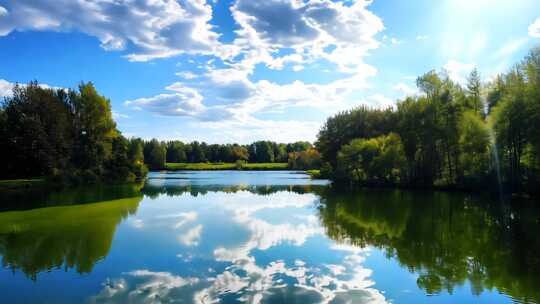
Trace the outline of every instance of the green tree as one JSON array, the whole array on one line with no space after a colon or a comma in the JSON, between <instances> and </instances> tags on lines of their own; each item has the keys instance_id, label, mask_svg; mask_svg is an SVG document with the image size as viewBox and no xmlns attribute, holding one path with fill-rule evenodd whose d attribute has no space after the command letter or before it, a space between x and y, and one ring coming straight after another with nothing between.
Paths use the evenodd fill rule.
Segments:
<instances>
[{"instance_id":1,"label":"green tree","mask_svg":"<svg viewBox=\"0 0 540 304\"><path fill-rule=\"evenodd\" d=\"M82 83L77 91L72 90L68 92L62 89L43 88L36 81L24 86L16 85L13 90L13 96L5 99L0 108L1 149L5 155L6 167L0 174L6 177L33 177L42 175L69 182L89 182L110 179L132 180L132 172L133 168L128 155L127 142L121 135L113 121L109 100L99 94L91 83ZM143 178L144 173L143 169L137 177Z\"/></svg>"},{"instance_id":2,"label":"green tree","mask_svg":"<svg viewBox=\"0 0 540 304\"><path fill-rule=\"evenodd\" d=\"M184 144L180 141L172 141L167 144L167 148L166 161L172 163L179 163L187 161L187 157Z\"/></svg>"},{"instance_id":3,"label":"green tree","mask_svg":"<svg viewBox=\"0 0 540 304\"><path fill-rule=\"evenodd\" d=\"M460 161L464 177L466 179L465 183L470 184L471 180L477 183L479 183L484 180L489 172L490 157L489 152L490 140L490 136L488 128L485 122L480 118L476 112L469 111L464 113L460 122L460 135L459 144L461 152L460 155Z\"/></svg>"},{"instance_id":4,"label":"green tree","mask_svg":"<svg viewBox=\"0 0 540 304\"><path fill-rule=\"evenodd\" d=\"M119 136L112 114L110 100L98 94L93 84L90 82L80 84L78 93L71 91L71 97L74 114L75 134L78 143L75 147L75 156L74 161L79 168L93 171L97 175L103 174L103 164L111 158L113 139Z\"/></svg>"},{"instance_id":5,"label":"green tree","mask_svg":"<svg viewBox=\"0 0 540 304\"><path fill-rule=\"evenodd\" d=\"M265 141L259 141L250 145L249 149L250 161L260 163L273 163L275 159L273 146L271 142Z\"/></svg>"},{"instance_id":6,"label":"green tree","mask_svg":"<svg viewBox=\"0 0 540 304\"><path fill-rule=\"evenodd\" d=\"M196 141L191 144L191 148L190 161L193 163L207 162L206 156L204 152L203 147L199 142Z\"/></svg>"},{"instance_id":7,"label":"green tree","mask_svg":"<svg viewBox=\"0 0 540 304\"><path fill-rule=\"evenodd\" d=\"M491 119L496 137L497 145L501 147L499 151L502 155L501 159L504 160L505 174L508 181L513 187L517 187L521 184L521 180L523 175L522 166L522 158L527 140L526 136L528 127L526 116L527 114L524 110L526 107L525 93L524 89L525 85L525 80L523 75L519 69L516 68L506 76L506 87L507 93L503 95L497 106L493 110Z\"/></svg>"},{"instance_id":8,"label":"green tree","mask_svg":"<svg viewBox=\"0 0 540 304\"><path fill-rule=\"evenodd\" d=\"M392 132L391 134L369 139L354 139L349 145L344 145L338 154L337 165L337 172L338 176L357 183L366 184L382 184L399 182L403 166L405 161L402 143L399 136Z\"/></svg>"},{"instance_id":9,"label":"green tree","mask_svg":"<svg viewBox=\"0 0 540 304\"><path fill-rule=\"evenodd\" d=\"M144 148L144 159L146 164L152 169L162 169L165 167L167 150L165 144L160 142L153 138L150 142L146 142Z\"/></svg>"},{"instance_id":10,"label":"green tree","mask_svg":"<svg viewBox=\"0 0 540 304\"><path fill-rule=\"evenodd\" d=\"M480 74L477 68L474 68L471 72L468 78L467 89L468 93L467 104L467 108L473 111L478 115L484 116L484 105L481 98L481 93L482 87Z\"/></svg>"}]
</instances>

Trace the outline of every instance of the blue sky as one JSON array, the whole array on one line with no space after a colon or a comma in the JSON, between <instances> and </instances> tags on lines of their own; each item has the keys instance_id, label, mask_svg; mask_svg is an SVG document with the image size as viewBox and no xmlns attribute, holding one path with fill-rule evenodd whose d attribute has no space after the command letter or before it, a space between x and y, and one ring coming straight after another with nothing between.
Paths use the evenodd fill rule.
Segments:
<instances>
[{"instance_id":1,"label":"blue sky","mask_svg":"<svg viewBox=\"0 0 540 304\"><path fill-rule=\"evenodd\" d=\"M327 117L339 111L363 104L375 107L385 107L410 94L416 94L415 77L433 69L446 70L454 81L464 82L471 69L476 66L486 81L507 70L540 43L540 2L536 0L430 0L408 1L399 0L351 1L307 0L114 0L87 1L77 0L0 0L0 96L9 96L11 85L35 80L52 87L74 88L82 81L92 81L101 93L110 98L119 129L127 136L218 143L234 142L247 143L261 139L280 141L313 140Z\"/></svg>"}]
</instances>

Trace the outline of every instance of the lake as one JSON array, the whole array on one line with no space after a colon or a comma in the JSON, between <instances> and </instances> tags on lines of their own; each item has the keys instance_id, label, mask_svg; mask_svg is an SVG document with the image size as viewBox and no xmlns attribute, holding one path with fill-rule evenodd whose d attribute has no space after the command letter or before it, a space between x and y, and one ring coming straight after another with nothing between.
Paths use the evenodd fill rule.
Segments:
<instances>
[{"instance_id":1,"label":"lake","mask_svg":"<svg viewBox=\"0 0 540 304\"><path fill-rule=\"evenodd\" d=\"M53 191L40 190L1 194L0 217L0 303L356 303L537 303L540 299L540 210L532 203L506 204L492 198L465 194L424 191L377 190L346 191L335 189L323 180L312 180L305 174L298 172L217 171L213 172L152 172L144 185L105 186Z\"/></svg>"}]
</instances>

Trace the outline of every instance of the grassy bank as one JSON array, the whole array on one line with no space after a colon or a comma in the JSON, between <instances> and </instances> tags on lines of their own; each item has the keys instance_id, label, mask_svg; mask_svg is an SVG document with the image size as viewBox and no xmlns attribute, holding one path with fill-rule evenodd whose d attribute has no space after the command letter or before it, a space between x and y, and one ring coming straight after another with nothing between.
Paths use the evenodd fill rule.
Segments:
<instances>
[{"instance_id":1,"label":"grassy bank","mask_svg":"<svg viewBox=\"0 0 540 304\"><path fill-rule=\"evenodd\" d=\"M0 190L7 190L20 189L27 188L38 185L41 185L45 183L45 179L43 178L32 178L30 179L18 179L4 180L0 180Z\"/></svg>"},{"instance_id":2,"label":"grassy bank","mask_svg":"<svg viewBox=\"0 0 540 304\"><path fill-rule=\"evenodd\" d=\"M166 170L172 170L170 171L181 170L239 170L237 164L233 163L166 163ZM288 170L289 168L287 163L248 163L242 165L241 170Z\"/></svg>"},{"instance_id":3,"label":"grassy bank","mask_svg":"<svg viewBox=\"0 0 540 304\"><path fill-rule=\"evenodd\" d=\"M316 169L311 169L313 170L306 170L305 172L309 175L310 175L311 178L316 179L320 179L321 177L321 175L320 170Z\"/></svg>"}]
</instances>

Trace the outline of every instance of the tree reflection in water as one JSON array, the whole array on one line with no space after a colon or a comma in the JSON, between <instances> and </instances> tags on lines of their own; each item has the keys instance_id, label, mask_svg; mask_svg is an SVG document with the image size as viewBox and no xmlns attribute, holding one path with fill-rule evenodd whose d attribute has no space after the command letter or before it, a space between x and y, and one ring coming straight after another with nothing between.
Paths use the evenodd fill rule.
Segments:
<instances>
[{"instance_id":1,"label":"tree reflection in water","mask_svg":"<svg viewBox=\"0 0 540 304\"><path fill-rule=\"evenodd\" d=\"M491 290L495 288L521 302L540 302L540 239L537 234L540 229L540 223L538 219L539 210L530 203L513 203L512 206L501 204L494 200L453 193L421 192L411 192L384 190L365 190L357 193L347 193L332 191L321 193L321 203L319 207L319 216L328 236L337 241L362 246L372 246L385 250L388 257L396 258L402 266L406 267L411 271L419 274L417 284L429 294L437 294L444 290L452 293L454 288L470 281L473 294L479 294L484 290Z\"/></svg>"},{"instance_id":2,"label":"tree reflection in water","mask_svg":"<svg viewBox=\"0 0 540 304\"><path fill-rule=\"evenodd\" d=\"M36 209L25 211L0 212L0 253L3 267L12 269L14 272L19 270L23 272L32 280L37 280L39 273L61 268L68 270L74 269L79 273L90 273L97 262L106 257L111 247L117 225L129 215L135 213L143 196L133 197L95 203Z\"/></svg>"}]
</instances>

